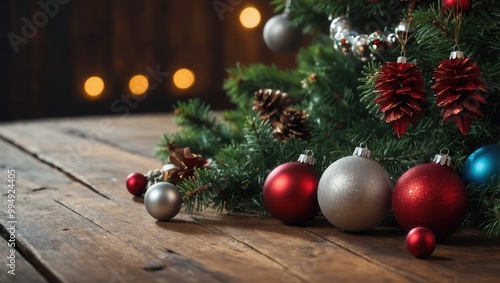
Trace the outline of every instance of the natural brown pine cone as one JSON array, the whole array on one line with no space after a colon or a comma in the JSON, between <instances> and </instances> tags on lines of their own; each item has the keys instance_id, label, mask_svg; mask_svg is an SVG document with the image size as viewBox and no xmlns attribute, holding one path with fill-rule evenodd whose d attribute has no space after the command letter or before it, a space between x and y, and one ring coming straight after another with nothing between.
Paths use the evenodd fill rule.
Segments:
<instances>
[{"instance_id":1,"label":"natural brown pine cone","mask_svg":"<svg viewBox=\"0 0 500 283\"><path fill-rule=\"evenodd\" d=\"M264 89L260 89L254 93L255 98L253 102L252 110L259 112L259 117L261 120L270 121L275 120L275 116L279 117L283 111L284 111L291 105L291 101L288 97L287 93L281 92L280 90Z\"/></svg>"},{"instance_id":2,"label":"natural brown pine cone","mask_svg":"<svg viewBox=\"0 0 500 283\"><path fill-rule=\"evenodd\" d=\"M310 135L310 129L308 125L308 116L306 112L302 110L288 109L283 112L279 119L272 124L275 128L272 132L273 136L279 141L285 141L289 140L293 135L301 139L305 140L309 139Z\"/></svg>"}]
</instances>

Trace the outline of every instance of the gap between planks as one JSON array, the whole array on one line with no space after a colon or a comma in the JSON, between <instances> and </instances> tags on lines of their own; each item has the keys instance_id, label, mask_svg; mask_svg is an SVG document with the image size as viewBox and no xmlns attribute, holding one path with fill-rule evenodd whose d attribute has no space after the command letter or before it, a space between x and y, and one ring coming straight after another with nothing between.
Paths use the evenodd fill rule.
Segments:
<instances>
[{"instance_id":1,"label":"gap between planks","mask_svg":"<svg viewBox=\"0 0 500 283\"><path fill-rule=\"evenodd\" d=\"M0 135L0 140L2 140L6 143L10 145L31 156L42 163L47 165L52 168L60 172L70 179L81 184L86 187L90 190L106 199L111 199L107 195L101 192L87 180L67 170L62 166L58 164L49 158L46 158L43 154L39 153L32 152L21 144L15 142L15 141L8 138Z\"/></svg>"}]
</instances>

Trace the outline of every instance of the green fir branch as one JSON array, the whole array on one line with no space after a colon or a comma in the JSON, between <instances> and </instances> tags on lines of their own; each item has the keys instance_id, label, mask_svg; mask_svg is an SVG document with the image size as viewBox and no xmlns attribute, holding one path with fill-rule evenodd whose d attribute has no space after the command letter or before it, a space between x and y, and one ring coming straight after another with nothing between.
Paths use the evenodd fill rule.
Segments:
<instances>
[{"instance_id":1,"label":"green fir branch","mask_svg":"<svg viewBox=\"0 0 500 283\"><path fill-rule=\"evenodd\" d=\"M214 160L217 165L216 169L196 171L194 179L184 180L178 187L184 197L187 211L211 208L221 211L266 214L262 198L262 186L268 174L278 165L295 160L306 149L312 150L316 159L315 167L320 174L333 162L352 153L361 142L365 142L373 153L373 158L386 169L395 181L410 168L429 162L443 148L448 148L454 160L454 171L459 174L468 156L479 147L500 142L500 8L491 0L476 0L471 11L464 16L459 36L459 48L480 65L488 85L487 104L480 107L484 116L474 121L467 136L462 135L453 122L442 122L441 109L435 105L436 98L432 90L434 69L444 59L448 58L454 45L455 19L448 13L443 13L435 0L419 0L414 14L406 56L419 67L427 83L427 105L416 126L410 126L403 137L398 138L391 125L384 121L374 98L375 79L383 61L395 61L401 49L397 48L380 55L384 60L366 63L361 62L353 56L344 55L333 48L328 29L330 15L334 18L345 14L348 4L350 8L349 16L355 29L363 33L367 24L378 18L389 19L384 25L390 33L407 12L389 14L388 7L400 1L388 0L369 5L365 0L341 1L309 0L294 0L291 4L291 18L294 25L299 25L313 36L312 45L299 51L297 59L298 67L294 70L280 70L275 66L258 65L236 67L228 70L229 77L223 86L230 100L236 107L223 113L224 123L219 122L206 104L195 100L177 104L176 121L183 129L178 133L165 135L158 145L157 155L164 160L169 154L165 149L172 141L181 146L190 146L193 153L201 153ZM287 92L294 102L293 108L307 111L311 138L306 141L293 138L287 142L278 142L273 139L271 125L258 119L252 108L255 90L269 88ZM499 184L481 188L469 186L469 213L464 224L470 227L484 229L493 237L500 237L500 188ZM285 0L275 0L277 12L284 10ZM400 10L407 9L407 2L400 2Z\"/></svg>"},{"instance_id":2,"label":"green fir branch","mask_svg":"<svg viewBox=\"0 0 500 283\"><path fill-rule=\"evenodd\" d=\"M184 147L190 147L194 153L206 156L213 156L218 152L219 148L232 142L239 140L240 134L240 130L229 123L223 123L219 122L214 113L207 104L198 99L191 99L186 102L179 101L175 107L175 112L174 120L177 125L181 127L181 131L170 135L164 135L158 144L154 154L163 161L168 160L169 150L169 146L173 141L177 146Z\"/></svg>"}]
</instances>

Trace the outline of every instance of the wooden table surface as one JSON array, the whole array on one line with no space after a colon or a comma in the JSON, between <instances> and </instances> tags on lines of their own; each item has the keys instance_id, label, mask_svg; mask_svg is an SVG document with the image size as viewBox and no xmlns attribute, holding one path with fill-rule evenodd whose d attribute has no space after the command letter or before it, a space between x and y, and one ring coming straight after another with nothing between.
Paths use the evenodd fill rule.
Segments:
<instances>
[{"instance_id":1,"label":"wooden table surface","mask_svg":"<svg viewBox=\"0 0 500 283\"><path fill-rule=\"evenodd\" d=\"M305 227L287 226L272 218L261 218L251 215L229 215L207 211L190 215L181 213L169 222L158 222L147 214L141 198L133 198L124 186L126 176L131 172L142 172L161 167L161 163L152 156L154 146L163 133L177 131L169 115L142 115L30 121L0 124L0 183L1 193L0 226L3 239L0 245L0 282L266 282L500 282L500 240L487 238L481 231L459 230L444 242L439 244L431 257L425 260L416 259L406 251L404 244L405 233L394 228L380 227L365 233L345 233L332 226L322 217L318 217ZM14 210L9 212L8 171L14 169L16 184ZM10 243L15 243L16 251L11 251ZM14 266L8 266L12 261L12 253L15 257ZM8 273L14 267L15 276Z\"/></svg>"}]
</instances>

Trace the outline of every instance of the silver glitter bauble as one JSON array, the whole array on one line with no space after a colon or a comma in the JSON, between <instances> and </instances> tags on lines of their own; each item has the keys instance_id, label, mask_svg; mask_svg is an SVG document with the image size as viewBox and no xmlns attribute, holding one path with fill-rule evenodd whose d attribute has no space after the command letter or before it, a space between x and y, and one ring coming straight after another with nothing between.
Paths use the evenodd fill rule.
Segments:
<instances>
[{"instance_id":1,"label":"silver glitter bauble","mask_svg":"<svg viewBox=\"0 0 500 283\"><path fill-rule=\"evenodd\" d=\"M357 58L362 61L374 60L374 56L369 47L369 45L368 36L364 34L361 35L357 36L354 40L352 44L352 52L356 58Z\"/></svg>"},{"instance_id":2,"label":"silver glitter bauble","mask_svg":"<svg viewBox=\"0 0 500 283\"><path fill-rule=\"evenodd\" d=\"M386 40L386 45L388 49L392 49L396 48L399 44L399 40L397 35L395 33L391 33L387 35Z\"/></svg>"},{"instance_id":3,"label":"silver glitter bauble","mask_svg":"<svg viewBox=\"0 0 500 283\"><path fill-rule=\"evenodd\" d=\"M284 13L282 14L276 15L269 19L265 25L263 31L263 36L265 43L270 50L276 53L284 53L293 51L299 48L301 44L302 38L302 31L300 28L292 26L289 19L288 13Z\"/></svg>"},{"instance_id":4,"label":"silver glitter bauble","mask_svg":"<svg viewBox=\"0 0 500 283\"><path fill-rule=\"evenodd\" d=\"M341 52L345 54L350 54L352 51L352 45L354 41L354 38L359 35L358 34L357 32L353 30L346 29L336 33L333 40L333 45L336 50Z\"/></svg>"},{"instance_id":5,"label":"silver glitter bauble","mask_svg":"<svg viewBox=\"0 0 500 283\"><path fill-rule=\"evenodd\" d=\"M391 206L391 196L393 184L389 175L385 169L378 163L366 157L354 156L348 156L340 159L330 165L325 171L320 179L318 187L318 200L321 211L328 221L340 229L347 231L363 231L368 230L381 223L387 215Z\"/></svg>"},{"instance_id":6,"label":"silver glitter bauble","mask_svg":"<svg viewBox=\"0 0 500 283\"><path fill-rule=\"evenodd\" d=\"M146 209L150 215L154 218L158 220L163 221L169 220L177 215L181 208L182 204L182 199L180 194L176 186L170 183L166 182L159 182L149 187L144 197L144 202Z\"/></svg>"},{"instance_id":7,"label":"silver glitter bauble","mask_svg":"<svg viewBox=\"0 0 500 283\"><path fill-rule=\"evenodd\" d=\"M377 54L379 54L384 51L387 47L386 40L386 36L380 31L376 31L374 32L368 36L368 46L371 52Z\"/></svg>"},{"instance_id":8,"label":"silver glitter bauble","mask_svg":"<svg viewBox=\"0 0 500 283\"><path fill-rule=\"evenodd\" d=\"M342 16L334 19L332 21L330 25L330 37L333 41L335 35L343 30L347 29L351 29L352 26L351 23L347 17Z\"/></svg>"}]
</instances>

